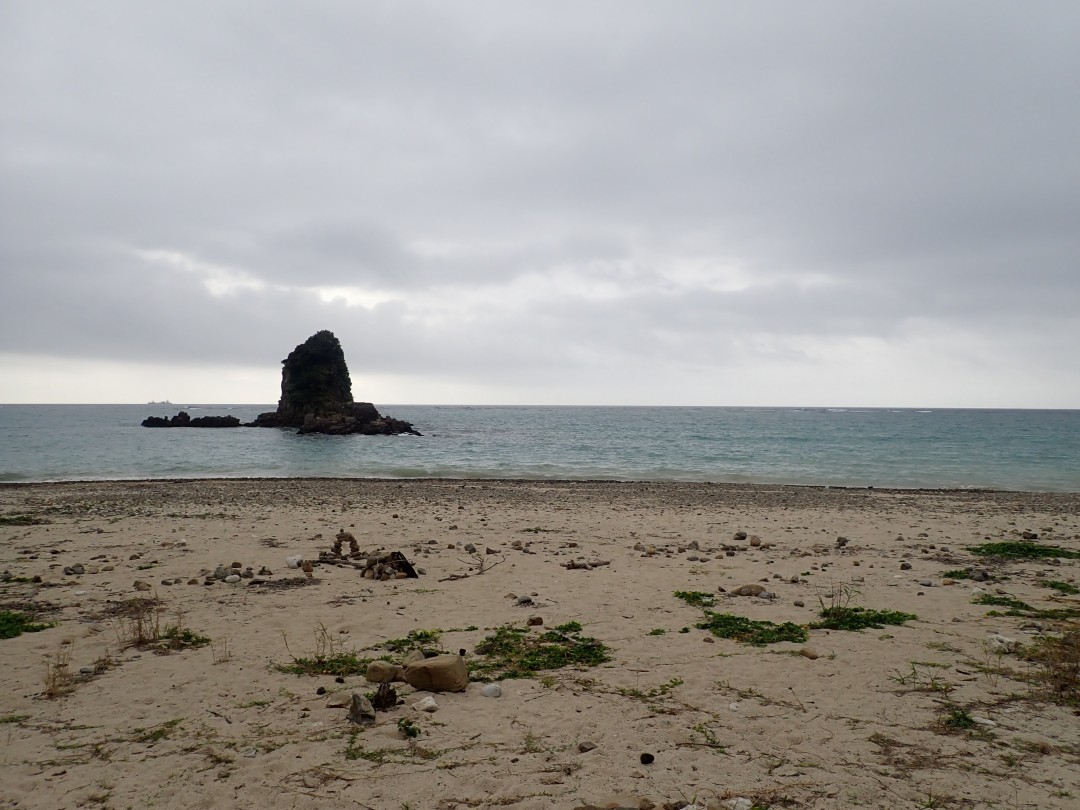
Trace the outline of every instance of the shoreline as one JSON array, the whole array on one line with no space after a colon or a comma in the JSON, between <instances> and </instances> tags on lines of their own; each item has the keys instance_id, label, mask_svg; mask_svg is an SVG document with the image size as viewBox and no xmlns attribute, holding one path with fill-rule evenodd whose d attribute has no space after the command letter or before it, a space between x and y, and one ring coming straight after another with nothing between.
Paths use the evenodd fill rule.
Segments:
<instances>
[{"instance_id":1,"label":"shoreline","mask_svg":"<svg viewBox=\"0 0 1080 810\"><path fill-rule=\"evenodd\" d=\"M1080 791L1080 733L1074 706L1055 699L1030 651L1076 625L1080 597L1045 586L1080 587L1080 559L993 560L972 553L977 544L1023 539L1080 552L1080 494L864 489L709 483L477 479L221 478L1 484L0 516L27 515L27 523L0 523L0 606L56 626L1 641L2 799L21 810L85 806L360 808L399 810L404 805L454 810L498 805L520 810L617 806L647 807L699 798L701 808L724 810L739 797L765 808L916 807L930 792L944 804L989 809L1005 795L1050 810L1071 810ZM361 672L297 676L280 667L332 650L364 658L401 657L395 642L425 631L475 669L486 660L483 641L504 626L531 637L575 622L609 651L610 660L587 668L563 667L501 682L501 697L486 697L477 681L462 692L429 693L395 683L403 702L365 725L351 724L339 699L374 691ZM370 581L351 568L318 563L311 578L285 564L290 555L317 561L344 527L365 550L401 551L423 574L417 579ZM674 593L710 593L714 612L801 628L807 639L757 646L714 635L700 624L707 615ZM209 643L180 650L131 645L130 612L140 605ZM847 598L859 607L911 614L902 624L858 632L812 628L823 607ZM215 580L213 571L233 564L272 571L261 586ZM49 698L48 676L63 661L71 681ZM983 596L1029 606L1036 614L1007 615ZM774 598L733 595L747 584L767 589ZM439 704L434 715L412 708L426 694ZM402 719L421 729L415 740L398 731ZM955 717L979 719L970 729L947 725ZM986 569L989 582L956 577Z\"/></svg>"}]
</instances>

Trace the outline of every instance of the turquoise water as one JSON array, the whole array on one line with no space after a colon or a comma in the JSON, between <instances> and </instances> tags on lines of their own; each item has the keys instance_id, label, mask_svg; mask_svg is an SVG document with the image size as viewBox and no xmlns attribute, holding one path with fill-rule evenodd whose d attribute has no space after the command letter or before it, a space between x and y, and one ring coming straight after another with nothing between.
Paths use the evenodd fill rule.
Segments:
<instances>
[{"instance_id":1,"label":"turquoise water","mask_svg":"<svg viewBox=\"0 0 1080 810\"><path fill-rule=\"evenodd\" d=\"M0 405L0 481L224 477L406 477L678 480L917 488L984 488L1041 491L1080 491L1080 411L825 409L776 408L379 406L384 414L412 421L424 437L304 436L278 429L144 429L138 424L148 415L173 415L182 406ZM232 413L245 422L273 405L186 407L192 415Z\"/></svg>"}]
</instances>

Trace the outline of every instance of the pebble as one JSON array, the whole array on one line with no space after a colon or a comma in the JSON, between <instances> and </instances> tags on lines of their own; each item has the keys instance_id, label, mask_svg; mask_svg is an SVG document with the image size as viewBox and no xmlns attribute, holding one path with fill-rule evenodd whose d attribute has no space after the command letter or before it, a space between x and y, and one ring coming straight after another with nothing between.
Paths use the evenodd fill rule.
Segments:
<instances>
[{"instance_id":1,"label":"pebble","mask_svg":"<svg viewBox=\"0 0 1080 810\"><path fill-rule=\"evenodd\" d=\"M541 616L531 616L527 621L527 626L541 626L545 623Z\"/></svg>"},{"instance_id":2,"label":"pebble","mask_svg":"<svg viewBox=\"0 0 1080 810\"><path fill-rule=\"evenodd\" d=\"M152 590L152 586L148 583L144 581L140 580L136 580L133 585L133 588L138 591L143 591L143 592Z\"/></svg>"},{"instance_id":3,"label":"pebble","mask_svg":"<svg viewBox=\"0 0 1080 810\"><path fill-rule=\"evenodd\" d=\"M530 605L534 602L531 597L526 595L524 595L517 598L516 603L519 605Z\"/></svg>"},{"instance_id":4,"label":"pebble","mask_svg":"<svg viewBox=\"0 0 1080 810\"><path fill-rule=\"evenodd\" d=\"M726 808L726 810L752 810L753 806L753 802L751 799L742 797L735 797L721 802L722 807Z\"/></svg>"},{"instance_id":5,"label":"pebble","mask_svg":"<svg viewBox=\"0 0 1080 810\"><path fill-rule=\"evenodd\" d=\"M497 683L487 683L482 686L480 690L480 694L485 697L496 698L501 697L502 693L501 686Z\"/></svg>"},{"instance_id":6,"label":"pebble","mask_svg":"<svg viewBox=\"0 0 1080 810\"><path fill-rule=\"evenodd\" d=\"M900 569L903 570L910 570L912 569L912 565L910 563L906 562L902 562L900 565Z\"/></svg>"},{"instance_id":7,"label":"pebble","mask_svg":"<svg viewBox=\"0 0 1080 810\"><path fill-rule=\"evenodd\" d=\"M655 756L650 753L642 753L640 756L640 761L643 765L647 765L652 764L655 760Z\"/></svg>"},{"instance_id":8,"label":"pebble","mask_svg":"<svg viewBox=\"0 0 1080 810\"><path fill-rule=\"evenodd\" d=\"M432 713L438 710L439 707L433 696L428 695L423 698L412 705L412 708L418 711Z\"/></svg>"},{"instance_id":9,"label":"pebble","mask_svg":"<svg viewBox=\"0 0 1080 810\"><path fill-rule=\"evenodd\" d=\"M799 650L799 655L806 658L810 660L815 660L819 658L819 654L814 650L810 648L804 647Z\"/></svg>"},{"instance_id":10,"label":"pebble","mask_svg":"<svg viewBox=\"0 0 1080 810\"><path fill-rule=\"evenodd\" d=\"M805 602L801 600L795 600L793 603L794 606L799 607L803 607L805 606Z\"/></svg>"},{"instance_id":11,"label":"pebble","mask_svg":"<svg viewBox=\"0 0 1080 810\"><path fill-rule=\"evenodd\" d=\"M331 696L326 703L326 708L344 708L350 706L351 702L351 696L345 692L340 692Z\"/></svg>"},{"instance_id":12,"label":"pebble","mask_svg":"<svg viewBox=\"0 0 1080 810\"><path fill-rule=\"evenodd\" d=\"M920 587L933 587L933 582L929 580L922 580L918 582Z\"/></svg>"},{"instance_id":13,"label":"pebble","mask_svg":"<svg viewBox=\"0 0 1080 810\"><path fill-rule=\"evenodd\" d=\"M239 582L241 578L238 574L231 574L226 576L224 580L227 583L233 584Z\"/></svg>"},{"instance_id":14,"label":"pebble","mask_svg":"<svg viewBox=\"0 0 1080 810\"><path fill-rule=\"evenodd\" d=\"M586 753L590 751L595 750L598 746L594 743L590 741L584 741L578 744L578 751L581 753Z\"/></svg>"}]
</instances>

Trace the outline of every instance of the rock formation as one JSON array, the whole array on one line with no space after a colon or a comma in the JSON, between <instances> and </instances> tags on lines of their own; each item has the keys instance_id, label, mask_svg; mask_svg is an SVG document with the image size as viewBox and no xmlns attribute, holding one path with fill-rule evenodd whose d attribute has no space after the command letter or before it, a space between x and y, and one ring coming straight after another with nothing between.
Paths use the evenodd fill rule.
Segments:
<instances>
[{"instance_id":1,"label":"rock formation","mask_svg":"<svg viewBox=\"0 0 1080 810\"><path fill-rule=\"evenodd\" d=\"M238 418L233 416L207 416L191 418L187 412L181 411L175 416L170 418L150 416L140 424L144 427L191 427L220 428L239 427L241 424Z\"/></svg>"},{"instance_id":2,"label":"rock formation","mask_svg":"<svg viewBox=\"0 0 1080 810\"><path fill-rule=\"evenodd\" d=\"M295 427L301 433L351 434L358 433L371 435L408 433L420 435L409 422L382 416L371 403L353 402L350 377L341 345L332 332L323 329L295 348L283 362L281 396L276 411L261 414L248 426L265 427Z\"/></svg>"}]
</instances>

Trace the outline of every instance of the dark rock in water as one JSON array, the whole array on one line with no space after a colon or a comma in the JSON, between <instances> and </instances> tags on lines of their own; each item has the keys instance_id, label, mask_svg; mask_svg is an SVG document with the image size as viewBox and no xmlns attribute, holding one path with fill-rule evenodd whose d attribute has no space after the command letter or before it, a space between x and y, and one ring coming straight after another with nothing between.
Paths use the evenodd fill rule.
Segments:
<instances>
[{"instance_id":1,"label":"dark rock in water","mask_svg":"<svg viewBox=\"0 0 1080 810\"><path fill-rule=\"evenodd\" d=\"M350 376L340 342L330 331L322 330L295 348L283 362L281 397L276 411L260 414L248 427L296 427L300 433L387 435L407 433L422 435L408 422L381 415L371 403L358 403L353 401Z\"/></svg>"},{"instance_id":2,"label":"dark rock in water","mask_svg":"<svg viewBox=\"0 0 1080 810\"><path fill-rule=\"evenodd\" d=\"M193 418L185 411L181 411L175 416L171 418L150 416L141 423L143 427L175 427L228 428L241 426L240 420L233 416L205 416Z\"/></svg>"}]
</instances>

